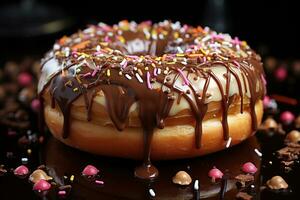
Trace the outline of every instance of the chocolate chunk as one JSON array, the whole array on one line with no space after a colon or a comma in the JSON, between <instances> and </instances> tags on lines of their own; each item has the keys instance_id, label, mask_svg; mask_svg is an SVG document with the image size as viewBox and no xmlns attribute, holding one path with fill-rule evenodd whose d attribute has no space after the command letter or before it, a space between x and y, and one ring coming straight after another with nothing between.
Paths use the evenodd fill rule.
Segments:
<instances>
[{"instance_id":1,"label":"chocolate chunk","mask_svg":"<svg viewBox=\"0 0 300 200\"><path fill-rule=\"evenodd\" d=\"M282 159L286 161L290 161L295 160L299 158L300 151L300 147L295 147L297 148L288 146L286 147L285 147L277 151L278 157L280 159Z\"/></svg>"},{"instance_id":2,"label":"chocolate chunk","mask_svg":"<svg viewBox=\"0 0 300 200\"><path fill-rule=\"evenodd\" d=\"M285 139L286 144L288 142L292 143L296 143L300 142L300 132L296 130L292 130L292 131L288 133Z\"/></svg>"},{"instance_id":3,"label":"chocolate chunk","mask_svg":"<svg viewBox=\"0 0 300 200\"><path fill-rule=\"evenodd\" d=\"M250 174L241 174L235 177L235 178L237 181L237 185L241 187L245 187L246 185L246 183L254 181L254 176Z\"/></svg>"},{"instance_id":4,"label":"chocolate chunk","mask_svg":"<svg viewBox=\"0 0 300 200\"><path fill-rule=\"evenodd\" d=\"M248 200L254 199L252 198L254 197L244 192L238 192L236 196L237 199Z\"/></svg>"},{"instance_id":5,"label":"chocolate chunk","mask_svg":"<svg viewBox=\"0 0 300 200\"><path fill-rule=\"evenodd\" d=\"M288 187L288 185L284 179L280 176L275 176L273 177L269 180L267 182L267 186L271 189L277 190L280 189L287 189Z\"/></svg>"},{"instance_id":6,"label":"chocolate chunk","mask_svg":"<svg viewBox=\"0 0 300 200\"><path fill-rule=\"evenodd\" d=\"M177 172L175 176L174 176L172 180L174 184L185 185L189 185L192 181L192 180L190 176L187 172L183 171L178 171L180 172Z\"/></svg>"}]
</instances>

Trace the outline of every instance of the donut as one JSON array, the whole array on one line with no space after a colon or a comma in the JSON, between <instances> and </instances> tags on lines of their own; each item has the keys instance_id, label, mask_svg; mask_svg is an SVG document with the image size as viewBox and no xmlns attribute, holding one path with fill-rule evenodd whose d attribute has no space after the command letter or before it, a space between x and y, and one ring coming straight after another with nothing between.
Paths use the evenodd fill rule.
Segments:
<instances>
[{"instance_id":1,"label":"donut","mask_svg":"<svg viewBox=\"0 0 300 200\"><path fill-rule=\"evenodd\" d=\"M143 164L135 169L136 177L150 179L158 176L158 171L151 163L151 159L160 160L186 158L204 155L224 149L239 143L254 134L261 121L263 113L262 100L266 91L264 73L260 57L245 42L226 34L220 34L208 28L196 27L165 21L159 23L122 21L112 26L102 23L93 25L70 36L65 36L58 40L42 60L38 89L39 98L41 103L39 127L44 128L45 123L55 138L70 146L99 155L138 159L143 159Z\"/></svg>"}]
</instances>

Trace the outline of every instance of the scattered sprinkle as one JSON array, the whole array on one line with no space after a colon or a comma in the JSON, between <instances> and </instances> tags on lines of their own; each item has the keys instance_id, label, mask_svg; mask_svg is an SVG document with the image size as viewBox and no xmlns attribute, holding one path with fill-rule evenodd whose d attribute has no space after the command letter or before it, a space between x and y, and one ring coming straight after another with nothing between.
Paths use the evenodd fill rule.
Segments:
<instances>
[{"instance_id":1,"label":"scattered sprinkle","mask_svg":"<svg viewBox=\"0 0 300 200\"><path fill-rule=\"evenodd\" d=\"M262 157L262 153L257 149L255 148L254 150L256 154L260 157Z\"/></svg>"},{"instance_id":2,"label":"scattered sprinkle","mask_svg":"<svg viewBox=\"0 0 300 200\"><path fill-rule=\"evenodd\" d=\"M95 180L95 183L101 185L105 184L104 183L104 181L99 180Z\"/></svg>"},{"instance_id":3,"label":"scattered sprinkle","mask_svg":"<svg viewBox=\"0 0 300 200\"><path fill-rule=\"evenodd\" d=\"M73 182L75 178L75 176L73 175L70 176L70 181Z\"/></svg>"},{"instance_id":4,"label":"scattered sprinkle","mask_svg":"<svg viewBox=\"0 0 300 200\"><path fill-rule=\"evenodd\" d=\"M197 180L195 180L194 185L194 190L199 190L199 181Z\"/></svg>"},{"instance_id":5,"label":"scattered sprinkle","mask_svg":"<svg viewBox=\"0 0 300 200\"><path fill-rule=\"evenodd\" d=\"M153 189L149 189L149 194L152 196L150 197L155 197L156 195Z\"/></svg>"}]
</instances>

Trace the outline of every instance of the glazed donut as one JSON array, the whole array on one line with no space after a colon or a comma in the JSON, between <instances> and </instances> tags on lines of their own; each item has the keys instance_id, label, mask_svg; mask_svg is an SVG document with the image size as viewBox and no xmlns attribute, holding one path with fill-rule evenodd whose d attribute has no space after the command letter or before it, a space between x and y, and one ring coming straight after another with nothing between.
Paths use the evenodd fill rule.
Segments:
<instances>
[{"instance_id":1,"label":"glazed donut","mask_svg":"<svg viewBox=\"0 0 300 200\"><path fill-rule=\"evenodd\" d=\"M239 143L253 134L261 121L263 113L262 99L265 94L265 81L261 58L249 47L245 41L241 41L237 38L232 39L228 34L219 34L207 28L187 26L166 21L155 24L147 21L139 24L134 22L122 21L117 25L110 26L101 23L91 26L68 37L64 36L54 44L53 48L42 61L38 90L40 100L42 105L40 128L45 121L52 135L64 143L85 151L101 155L140 159L144 160L143 166L136 168L135 175L142 178L152 178L157 176L158 172L149 159L172 159L193 157L214 152Z\"/></svg>"}]
</instances>

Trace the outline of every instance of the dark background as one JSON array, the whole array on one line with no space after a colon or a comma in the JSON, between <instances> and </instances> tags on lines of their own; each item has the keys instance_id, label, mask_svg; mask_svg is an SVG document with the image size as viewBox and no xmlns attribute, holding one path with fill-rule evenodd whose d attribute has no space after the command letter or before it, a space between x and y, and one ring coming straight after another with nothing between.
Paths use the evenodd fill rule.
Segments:
<instances>
[{"instance_id":1,"label":"dark background","mask_svg":"<svg viewBox=\"0 0 300 200\"><path fill-rule=\"evenodd\" d=\"M273 55L280 58L299 58L300 46L300 27L300 11L296 1L275 1L265 2L257 0L241 1L220 0L176 1L151 1L147 0L133 1L100 0L96 1L88 0L71 1L53 0L42 0L38 1L26 0L21 1L11 0L2 0L0 4L0 18L1 24L0 29L1 55L1 61L4 60L29 54L42 55L45 51L51 47L55 39L65 34L70 34L75 30L84 28L86 24L102 21L107 23L112 24L124 19L139 21L146 20L151 20L155 22L167 19L193 25L207 25L221 32L227 32L234 36L239 36L240 39L245 40L256 50L263 55ZM41 31L40 26L54 20L63 20L62 27L55 31ZM23 11L17 10L6 10L7 8L12 9L17 9L23 8Z\"/></svg>"}]
</instances>

